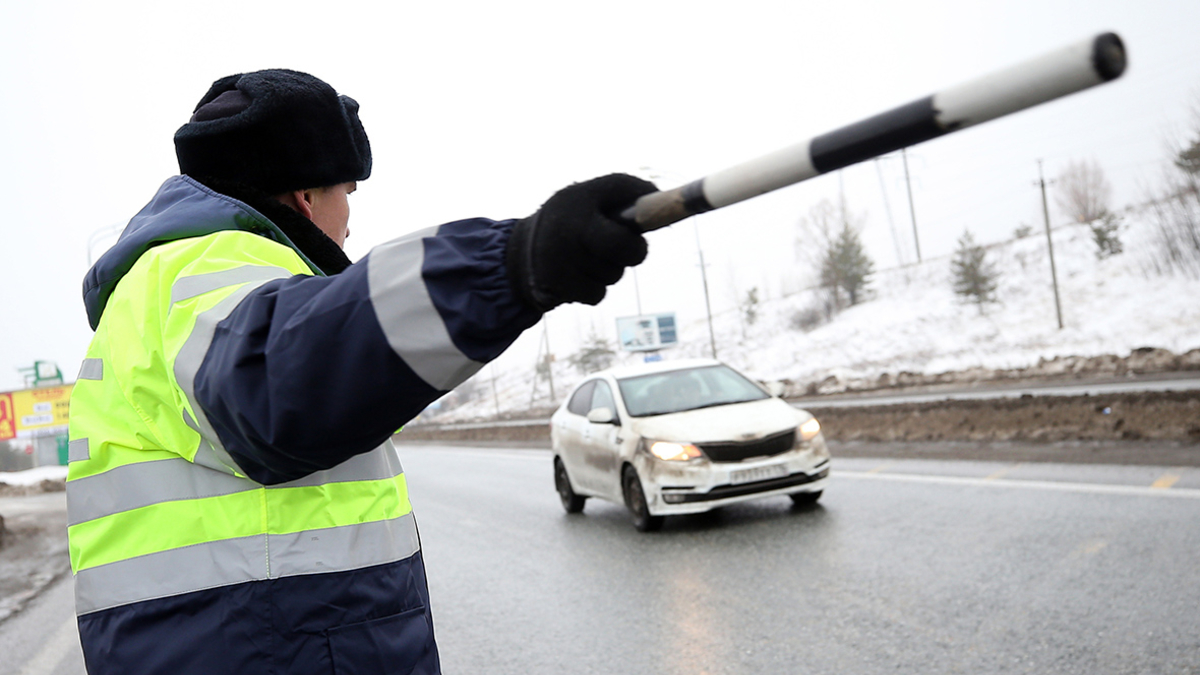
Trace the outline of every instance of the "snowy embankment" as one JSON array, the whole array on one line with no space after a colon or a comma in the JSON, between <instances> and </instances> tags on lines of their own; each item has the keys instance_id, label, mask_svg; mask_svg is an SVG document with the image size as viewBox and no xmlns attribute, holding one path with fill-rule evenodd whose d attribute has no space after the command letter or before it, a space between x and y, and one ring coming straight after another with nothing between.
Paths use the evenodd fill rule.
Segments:
<instances>
[{"instance_id":1,"label":"snowy embankment","mask_svg":"<svg viewBox=\"0 0 1200 675\"><path fill-rule=\"evenodd\" d=\"M733 310L713 316L719 358L763 381L788 380L790 393L801 393L820 382L824 392L903 373L927 375L976 369L994 371L1025 369L1058 357L1127 356L1136 348L1153 347L1181 354L1200 347L1200 280L1180 275L1165 275L1154 272L1156 253L1151 222L1131 215L1120 234L1125 252L1099 261L1090 229L1085 224L1056 227L1053 237L1063 328L1059 330L1045 233L988 246L987 256L999 273L997 300L981 309L960 299L953 291L950 256L930 259L920 264L880 271L871 278L865 300L804 331L798 327L797 318L820 308L818 292L810 290L761 302L756 323L747 326ZM473 399L457 406L445 405L433 422L517 416L532 407L544 410L551 405L546 382L535 383L532 367L502 359L475 378ZM710 355L707 325L702 321L680 327L683 343L662 353L665 359ZM583 376L561 358L553 369L558 402ZM641 354L619 354L614 363L640 362Z\"/></svg>"},{"instance_id":2,"label":"snowy embankment","mask_svg":"<svg viewBox=\"0 0 1200 675\"><path fill-rule=\"evenodd\" d=\"M65 481L67 474L67 466L44 466L27 470L11 472L0 472L0 483L15 486L31 486L38 485L44 481Z\"/></svg>"}]
</instances>

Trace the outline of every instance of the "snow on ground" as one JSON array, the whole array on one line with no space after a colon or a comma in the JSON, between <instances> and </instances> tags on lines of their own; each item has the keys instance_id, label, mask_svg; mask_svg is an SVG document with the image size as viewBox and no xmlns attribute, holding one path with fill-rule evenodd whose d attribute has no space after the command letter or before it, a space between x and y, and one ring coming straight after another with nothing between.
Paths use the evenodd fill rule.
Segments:
<instances>
[{"instance_id":1,"label":"snow on ground","mask_svg":"<svg viewBox=\"0 0 1200 675\"><path fill-rule=\"evenodd\" d=\"M26 486L39 484L44 480L65 480L67 475L67 466L44 466L27 470L12 472L0 472L0 483L5 483L9 485Z\"/></svg>"},{"instance_id":2,"label":"snow on ground","mask_svg":"<svg viewBox=\"0 0 1200 675\"><path fill-rule=\"evenodd\" d=\"M1150 220L1137 214L1128 216L1120 236L1125 252L1099 261L1088 225L1066 225L1054 229L1053 242L1064 328L1058 328L1045 231L988 247L988 256L1000 273L997 302L980 309L959 299L952 291L951 256L925 260L922 264L878 271L871 279L866 299L806 333L793 325L800 311L818 307L815 291L805 291L761 302L758 321L746 327L733 310L713 316L719 358L762 381L785 379L804 384L835 376L843 381L904 372L934 374L975 368L1008 369L1027 367L1058 356L1127 355L1138 347L1158 347L1181 353L1200 347L1200 280L1179 275L1161 275L1152 271L1155 248ZM502 357L466 385L475 390L473 399L455 407L447 400L432 422L520 415L526 408L551 406L547 381L535 382L531 364ZM667 359L711 355L706 321L680 326L681 345L661 353ZM556 404L583 377L560 355L554 369ZM615 364L640 362L641 354L620 354Z\"/></svg>"}]
</instances>

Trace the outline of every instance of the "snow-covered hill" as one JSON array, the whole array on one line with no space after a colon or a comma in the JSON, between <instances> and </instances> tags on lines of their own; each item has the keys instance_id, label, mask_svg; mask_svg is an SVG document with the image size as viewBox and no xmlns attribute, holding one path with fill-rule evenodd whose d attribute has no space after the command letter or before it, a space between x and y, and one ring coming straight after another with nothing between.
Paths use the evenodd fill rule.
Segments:
<instances>
[{"instance_id":1,"label":"snow-covered hill","mask_svg":"<svg viewBox=\"0 0 1200 675\"><path fill-rule=\"evenodd\" d=\"M926 260L921 264L879 271L872 277L865 301L806 331L797 327L799 317L820 307L817 291L803 291L761 303L756 323L747 326L734 309L713 316L718 357L759 380L790 380L796 389L834 377L843 382L908 372L928 375L977 368L1008 370L1030 367L1042 360L1068 356L1127 355L1137 347L1158 347L1180 354L1200 347L1200 279L1154 272L1157 253L1152 220L1147 215L1128 215L1120 235L1125 252L1099 261L1088 225L1069 225L1055 228L1053 236L1063 327L1058 328L1045 232L989 246L988 257L1000 272L997 302L980 309L953 294L950 257ZM531 360L502 357L463 386L467 396L452 394L425 413L429 422L519 416L531 408L551 407L548 381L535 379ZM680 326L681 344L661 353L667 359L710 355L708 328L703 320ZM554 388L558 402L583 376L561 354L554 366ZM642 361L642 354L618 354L615 364Z\"/></svg>"}]
</instances>

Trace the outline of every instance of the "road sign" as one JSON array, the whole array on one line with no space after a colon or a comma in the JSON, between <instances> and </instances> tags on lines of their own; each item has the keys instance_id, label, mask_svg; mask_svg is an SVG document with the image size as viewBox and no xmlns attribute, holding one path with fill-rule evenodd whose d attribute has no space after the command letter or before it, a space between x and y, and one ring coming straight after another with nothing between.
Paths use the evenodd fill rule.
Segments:
<instances>
[{"instance_id":1,"label":"road sign","mask_svg":"<svg viewBox=\"0 0 1200 675\"><path fill-rule=\"evenodd\" d=\"M634 352L639 351L654 351L676 344L678 340L674 313L663 313L659 314L617 318L617 329L620 345L623 350Z\"/></svg>"}]
</instances>

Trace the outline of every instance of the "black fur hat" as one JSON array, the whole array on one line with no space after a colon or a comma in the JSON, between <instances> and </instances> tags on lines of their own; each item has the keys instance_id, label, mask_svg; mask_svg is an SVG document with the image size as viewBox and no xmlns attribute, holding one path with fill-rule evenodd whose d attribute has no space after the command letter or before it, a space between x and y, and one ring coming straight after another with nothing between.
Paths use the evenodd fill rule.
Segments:
<instances>
[{"instance_id":1,"label":"black fur hat","mask_svg":"<svg viewBox=\"0 0 1200 675\"><path fill-rule=\"evenodd\" d=\"M372 161L368 138L358 116L359 105L352 98L338 95L333 88L318 78L296 71L277 69L228 76L216 81L195 108L192 118L175 133L174 140L181 173L233 181L273 194L363 180L370 176Z\"/></svg>"}]
</instances>

